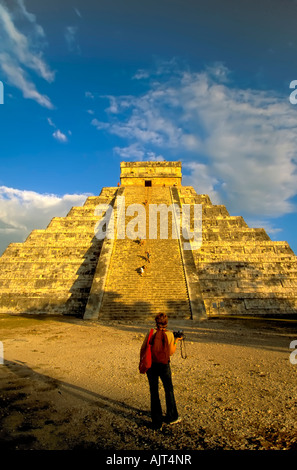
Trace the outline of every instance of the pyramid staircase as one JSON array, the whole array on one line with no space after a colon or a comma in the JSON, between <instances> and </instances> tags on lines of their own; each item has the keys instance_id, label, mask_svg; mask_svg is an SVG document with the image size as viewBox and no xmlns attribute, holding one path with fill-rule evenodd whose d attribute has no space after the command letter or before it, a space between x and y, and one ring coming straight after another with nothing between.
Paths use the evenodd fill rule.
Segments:
<instances>
[{"instance_id":1,"label":"pyramid staircase","mask_svg":"<svg viewBox=\"0 0 297 470\"><path fill-rule=\"evenodd\" d=\"M33 313L77 315L86 319L122 319L127 320L152 318L156 313L165 312L172 318L200 318L206 315L293 315L297 315L297 258L287 243L271 241L264 229L250 228L242 217L231 217L224 205L213 205L207 195L198 195L192 186L172 185L166 181L169 163L159 163L143 169L138 166L126 167L126 184L118 188L103 188L99 196L88 198L82 207L73 207L65 217L54 218L45 230L33 230L24 243L11 243L0 258L0 313ZM168 220L168 238L161 237L159 220L157 224L157 238L151 238L149 230L152 224L149 208L152 204L163 204L167 207L175 203L182 209L185 204L202 204L202 245L197 249L192 244L192 250L185 250L183 236L179 239L173 236L171 211ZM145 245L130 236L120 237L122 211L120 202L124 196L126 212L135 203L142 207L146 217ZM115 237L99 240L95 234L97 225L104 217L104 213L98 216L95 210L99 204L111 205L114 209L116 225ZM160 182L145 187L142 170L152 178L159 172ZM125 229L131 228L135 222L135 213L125 217ZM138 179L133 177L133 184L129 185L129 171L136 172ZM141 277L139 269L142 265L146 265L145 273ZM151 254L150 263L145 261L145 251Z\"/></svg>"},{"instance_id":2,"label":"pyramid staircase","mask_svg":"<svg viewBox=\"0 0 297 470\"><path fill-rule=\"evenodd\" d=\"M97 308L86 311L85 318L120 319L150 318L160 312L165 312L172 318L191 318L191 311L183 263L178 240L172 237L172 220L170 211L168 219L168 239L160 239L160 221L158 217L156 230L157 238L153 239L149 238L149 206L153 204L171 206L171 197L170 188L158 186L153 187L135 186L126 186L122 194L125 199L125 213L131 204L140 204L145 212L146 233L142 244L135 238L131 240L131 234L127 237L127 228L136 215L126 216L125 239L116 238L114 243L99 312ZM145 273L141 275L139 270L142 265L146 266ZM146 261L145 251L150 252L150 262ZM132 237L137 237L135 232ZM91 295L95 293L91 289Z\"/></svg>"}]
</instances>

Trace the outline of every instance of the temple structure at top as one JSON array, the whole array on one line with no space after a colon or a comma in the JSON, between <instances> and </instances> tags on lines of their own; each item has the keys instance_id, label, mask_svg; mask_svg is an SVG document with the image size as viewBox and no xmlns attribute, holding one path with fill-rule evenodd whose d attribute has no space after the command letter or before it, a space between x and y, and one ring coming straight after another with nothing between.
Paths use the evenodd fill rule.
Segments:
<instances>
[{"instance_id":1,"label":"temple structure at top","mask_svg":"<svg viewBox=\"0 0 297 470\"><path fill-rule=\"evenodd\" d=\"M181 162L167 162L161 161L155 162L121 162L121 183L123 186L138 185L143 185L147 187L156 186L168 186L181 185L182 179Z\"/></svg>"}]
</instances>

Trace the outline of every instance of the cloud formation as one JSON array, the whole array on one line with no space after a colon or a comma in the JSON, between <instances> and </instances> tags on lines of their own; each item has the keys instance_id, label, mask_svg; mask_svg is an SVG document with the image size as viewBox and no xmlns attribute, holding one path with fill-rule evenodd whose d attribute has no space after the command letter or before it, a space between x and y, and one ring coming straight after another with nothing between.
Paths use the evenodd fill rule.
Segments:
<instances>
[{"instance_id":1,"label":"cloud formation","mask_svg":"<svg viewBox=\"0 0 297 470\"><path fill-rule=\"evenodd\" d=\"M149 151L147 151L139 144L137 142L126 147L114 147L114 152L122 158L127 159L138 161L144 161L142 160L151 161L161 161L165 158L161 155L156 155L155 152Z\"/></svg>"},{"instance_id":2,"label":"cloud formation","mask_svg":"<svg viewBox=\"0 0 297 470\"><path fill-rule=\"evenodd\" d=\"M66 142L68 141L67 136L58 129L53 133L53 137L60 142Z\"/></svg>"},{"instance_id":3,"label":"cloud formation","mask_svg":"<svg viewBox=\"0 0 297 470\"><path fill-rule=\"evenodd\" d=\"M295 211L292 199L297 193L297 129L296 114L289 102L288 97L278 96L275 92L240 88L233 86L231 72L223 65L215 64L200 72L177 69L176 63L172 69L167 62L167 66L149 76L142 69L134 78L147 80L147 91L140 96L128 96L110 97L111 106L106 111L106 122L98 122L95 117L92 122L98 130L108 132L122 138L126 145L116 147L114 152L125 158L141 157L151 152L164 155L168 159L181 159L183 163L185 182L194 186L199 193L204 192L212 196L215 203L228 203L228 208L232 213L244 212L254 217L276 217Z\"/></svg>"},{"instance_id":4,"label":"cloud formation","mask_svg":"<svg viewBox=\"0 0 297 470\"><path fill-rule=\"evenodd\" d=\"M53 217L65 217L72 206L81 206L85 201L88 195L84 194L76 194L59 196L54 194L42 194L31 191L21 190L4 186L0 186L0 256L10 242L23 242L33 229L44 229Z\"/></svg>"},{"instance_id":5,"label":"cloud formation","mask_svg":"<svg viewBox=\"0 0 297 470\"><path fill-rule=\"evenodd\" d=\"M76 37L77 31L77 27L73 26L68 26L65 28L65 32L64 35L68 48L68 49L70 52L74 52L81 53L79 45L77 43Z\"/></svg>"},{"instance_id":6,"label":"cloud formation","mask_svg":"<svg viewBox=\"0 0 297 470\"><path fill-rule=\"evenodd\" d=\"M57 130L53 132L52 136L58 141L63 143L68 141L68 139L66 135L59 129L57 129ZM51 118L47 118L48 124L52 127L57 128L57 127ZM71 135L71 131L68 131L69 135Z\"/></svg>"},{"instance_id":7,"label":"cloud formation","mask_svg":"<svg viewBox=\"0 0 297 470\"><path fill-rule=\"evenodd\" d=\"M17 9L14 13L10 11L4 6L3 2L0 3L0 66L5 77L8 83L20 90L25 98L34 100L42 106L52 109L53 105L48 97L38 91L31 76L32 72L42 78L49 83L53 82L55 75L44 59L41 50L36 48L36 44L40 45L39 40L45 37L43 28L37 24L35 16L26 10L23 0L17 0ZM18 16L29 22L31 27L32 35L36 39L36 43L32 44L29 39L29 36L22 33L16 26L16 17Z\"/></svg>"}]
</instances>

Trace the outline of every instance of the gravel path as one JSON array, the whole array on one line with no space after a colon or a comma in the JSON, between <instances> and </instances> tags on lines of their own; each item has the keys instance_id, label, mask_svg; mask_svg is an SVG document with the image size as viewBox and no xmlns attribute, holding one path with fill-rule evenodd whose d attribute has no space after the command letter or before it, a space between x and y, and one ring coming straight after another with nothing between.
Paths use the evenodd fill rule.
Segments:
<instances>
[{"instance_id":1,"label":"gravel path","mask_svg":"<svg viewBox=\"0 0 297 470\"><path fill-rule=\"evenodd\" d=\"M149 408L149 390L146 376L138 374L139 349L150 324L139 325L116 322L110 324L69 318L21 317L0 315L1 340L4 346L4 364L0 366L0 449L81 450L85 449L166 451L173 450L214 450L297 449L297 430L296 417L297 405L296 382L297 365L290 363L290 342L297 339L296 323L253 319L211 319L198 323L170 321L169 329L183 329L186 335L186 359L182 358L178 348L171 361L176 400L182 422L173 426L163 426L162 431L154 431L151 427ZM162 405L165 413L164 393L161 388Z\"/></svg>"}]
</instances>

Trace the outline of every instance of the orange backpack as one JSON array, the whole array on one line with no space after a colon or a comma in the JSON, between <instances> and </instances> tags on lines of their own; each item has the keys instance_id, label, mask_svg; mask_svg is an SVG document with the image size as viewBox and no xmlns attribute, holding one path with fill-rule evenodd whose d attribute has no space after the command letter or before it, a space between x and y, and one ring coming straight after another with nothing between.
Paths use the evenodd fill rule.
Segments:
<instances>
[{"instance_id":1,"label":"orange backpack","mask_svg":"<svg viewBox=\"0 0 297 470\"><path fill-rule=\"evenodd\" d=\"M142 346L140 353L139 371L143 374L147 372L147 370L151 367L152 363L152 357L150 340L151 340L153 333L154 329L151 329L149 333L148 338L145 345Z\"/></svg>"},{"instance_id":2,"label":"orange backpack","mask_svg":"<svg viewBox=\"0 0 297 470\"><path fill-rule=\"evenodd\" d=\"M169 353L169 349L168 338L166 333L165 330L160 330L158 329L156 333L151 337L150 343L152 346L151 353L152 351L152 362L162 363L164 364L168 364L170 356Z\"/></svg>"}]
</instances>

